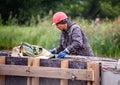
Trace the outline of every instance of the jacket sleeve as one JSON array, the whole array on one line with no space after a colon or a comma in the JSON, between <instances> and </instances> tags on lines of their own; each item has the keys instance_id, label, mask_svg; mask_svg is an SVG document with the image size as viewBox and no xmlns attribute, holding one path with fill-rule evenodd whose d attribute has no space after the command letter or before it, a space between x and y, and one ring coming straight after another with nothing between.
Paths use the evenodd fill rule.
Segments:
<instances>
[{"instance_id":1,"label":"jacket sleeve","mask_svg":"<svg viewBox=\"0 0 120 85\"><path fill-rule=\"evenodd\" d=\"M59 45L55 48L56 52L55 53L57 54L65 49L63 48L62 43L62 32L59 39L60 39Z\"/></svg>"},{"instance_id":2,"label":"jacket sleeve","mask_svg":"<svg viewBox=\"0 0 120 85\"><path fill-rule=\"evenodd\" d=\"M72 40L71 46L70 44L66 49L70 52L75 51L76 51L78 47L79 48L82 48L83 46L83 35L82 31L79 27L75 27L74 29L73 27L73 30L71 34L72 38L71 36Z\"/></svg>"},{"instance_id":3,"label":"jacket sleeve","mask_svg":"<svg viewBox=\"0 0 120 85\"><path fill-rule=\"evenodd\" d=\"M55 54L56 53L57 54L62 51L64 50L62 46L60 45L59 45L55 48L56 50Z\"/></svg>"}]
</instances>

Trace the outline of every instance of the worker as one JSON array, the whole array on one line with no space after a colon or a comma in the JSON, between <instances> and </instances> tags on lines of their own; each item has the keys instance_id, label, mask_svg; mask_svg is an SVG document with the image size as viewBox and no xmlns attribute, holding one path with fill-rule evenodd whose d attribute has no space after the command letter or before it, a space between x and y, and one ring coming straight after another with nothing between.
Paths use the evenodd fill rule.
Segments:
<instances>
[{"instance_id":1,"label":"worker","mask_svg":"<svg viewBox=\"0 0 120 85\"><path fill-rule=\"evenodd\" d=\"M93 52L89 43L88 42L88 41L85 35L79 26L75 23L73 23L69 20L67 15L63 12L58 12L54 14L53 17L53 24L57 26L56 27L60 30L61 30L60 40L60 44L58 45L59 46L53 49L48 51L51 52L53 54L58 54L57 57L58 58L64 58L66 54L67 56L67 54L69 55L73 55L88 56L93 56Z\"/></svg>"},{"instance_id":2,"label":"worker","mask_svg":"<svg viewBox=\"0 0 120 85\"><path fill-rule=\"evenodd\" d=\"M98 18L96 18L94 22L94 27L97 27L99 23L100 19Z\"/></svg>"}]
</instances>

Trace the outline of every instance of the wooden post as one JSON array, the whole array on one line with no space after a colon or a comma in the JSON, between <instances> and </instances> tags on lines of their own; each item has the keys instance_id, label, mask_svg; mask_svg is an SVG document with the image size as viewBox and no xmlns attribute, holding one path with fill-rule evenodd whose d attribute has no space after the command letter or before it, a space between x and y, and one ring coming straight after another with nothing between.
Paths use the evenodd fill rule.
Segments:
<instances>
[{"instance_id":1,"label":"wooden post","mask_svg":"<svg viewBox=\"0 0 120 85\"><path fill-rule=\"evenodd\" d=\"M92 70L92 63L91 62L87 62L87 70ZM87 85L92 85L92 81L89 81L87 82ZM94 76L93 74L92 76ZM94 74L94 73L93 73Z\"/></svg>"},{"instance_id":2,"label":"wooden post","mask_svg":"<svg viewBox=\"0 0 120 85\"><path fill-rule=\"evenodd\" d=\"M99 62L95 62L93 65L94 75L95 81L94 79L93 85L100 85L100 66Z\"/></svg>"},{"instance_id":3,"label":"wooden post","mask_svg":"<svg viewBox=\"0 0 120 85\"><path fill-rule=\"evenodd\" d=\"M33 58L28 58L28 65L29 67L33 65ZM29 77L27 79L27 85L31 85L32 81L32 79L33 78ZM28 73L29 75L29 72Z\"/></svg>"},{"instance_id":4,"label":"wooden post","mask_svg":"<svg viewBox=\"0 0 120 85\"><path fill-rule=\"evenodd\" d=\"M0 76L0 85L5 85L5 76ZM5 56L0 56L0 64L5 64Z\"/></svg>"},{"instance_id":5,"label":"wooden post","mask_svg":"<svg viewBox=\"0 0 120 85\"><path fill-rule=\"evenodd\" d=\"M93 70L93 81L88 81L87 85L100 85L100 69L99 62L95 62L92 61L88 62L87 70L88 69L89 70Z\"/></svg>"},{"instance_id":6,"label":"wooden post","mask_svg":"<svg viewBox=\"0 0 120 85\"><path fill-rule=\"evenodd\" d=\"M39 85L39 77L33 77L32 80L32 84L30 85ZM39 65L40 63L40 59L38 58L34 58L33 63L32 67L33 65L33 67L37 66L41 66Z\"/></svg>"},{"instance_id":7,"label":"wooden post","mask_svg":"<svg viewBox=\"0 0 120 85\"><path fill-rule=\"evenodd\" d=\"M39 78L35 77L28 77L27 81L27 85L39 85ZM28 58L28 66L31 66L29 67L34 66L32 67L36 66L39 66L39 61L41 61L37 58Z\"/></svg>"},{"instance_id":8,"label":"wooden post","mask_svg":"<svg viewBox=\"0 0 120 85\"><path fill-rule=\"evenodd\" d=\"M61 68L68 68L68 60L64 60L62 61L61 62ZM68 85L68 80L66 79L62 79L61 78L60 85Z\"/></svg>"}]
</instances>

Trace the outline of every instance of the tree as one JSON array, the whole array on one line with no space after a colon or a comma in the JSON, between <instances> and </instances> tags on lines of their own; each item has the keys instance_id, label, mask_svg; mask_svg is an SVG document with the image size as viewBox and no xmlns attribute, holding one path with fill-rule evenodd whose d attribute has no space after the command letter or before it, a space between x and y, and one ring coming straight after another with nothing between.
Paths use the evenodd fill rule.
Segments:
<instances>
[{"instance_id":1,"label":"tree","mask_svg":"<svg viewBox=\"0 0 120 85\"><path fill-rule=\"evenodd\" d=\"M115 18L116 16L120 15L120 1L118 0L86 0L28 0L0 0L0 13L2 17L3 22L5 23L9 18L9 16L12 16L12 18L16 17L19 21L19 23L23 24L28 21L29 23L32 17L36 18L37 15L39 15L41 19L42 18L48 15L50 10L54 11L53 12L53 13L58 11L62 11L67 13L71 18L80 17L78 16L83 17L89 19L98 17L102 18L106 18L107 17L111 19L111 18Z\"/></svg>"},{"instance_id":2,"label":"tree","mask_svg":"<svg viewBox=\"0 0 120 85\"><path fill-rule=\"evenodd\" d=\"M120 4L119 0L97 0L99 1L95 0L85 0L84 3L84 7L83 16L86 18L93 18L97 17L106 18L106 17L110 18L114 18L119 15L120 15Z\"/></svg>"}]
</instances>

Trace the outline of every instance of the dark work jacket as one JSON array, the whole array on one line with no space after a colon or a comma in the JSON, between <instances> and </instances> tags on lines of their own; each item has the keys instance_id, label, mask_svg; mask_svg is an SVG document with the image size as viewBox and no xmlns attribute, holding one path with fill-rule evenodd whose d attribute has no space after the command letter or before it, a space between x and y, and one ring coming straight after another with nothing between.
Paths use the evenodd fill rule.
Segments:
<instances>
[{"instance_id":1,"label":"dark work jacket","mask_svg":"<svg viewBox=\"0 0 120 85\"><path fill-rule=\"evenodd\" d=\"M73 55L88 56L93 56L93 52L89 44L85 35L79 26L74 23L71 23L70 21L66 24L68 24L68 29L66 31L62 31L61 34L60 39L60 43L58 47L56 49L56 53L58 53L66 49L69 51L69 55Z\"/></svg>"}]
</instances>

